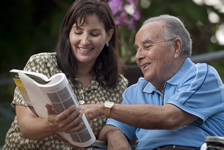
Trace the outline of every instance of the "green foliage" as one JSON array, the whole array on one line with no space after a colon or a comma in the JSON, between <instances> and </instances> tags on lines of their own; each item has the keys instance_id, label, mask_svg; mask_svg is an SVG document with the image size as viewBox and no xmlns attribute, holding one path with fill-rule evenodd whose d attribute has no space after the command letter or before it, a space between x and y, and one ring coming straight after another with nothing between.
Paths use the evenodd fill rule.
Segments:
<instances>
[{"instance_id":1,"label":"green foliage","mask_svg":"<svg viewBox=\"0 0 224 150\"><path fill-rule=\"evenodd\" d=\"M22 69L30 56L35 53L49 51L53 51L56 43L58 31L64 16L68 8L74 0L24 0L20 1L16 0L8 0L0 5L0 16L1 20L0 29L0 48L1 52L0 59L0 79L9 77L8 73L10 69L15 68ZM193 42L193 55L221 50L223 50L223 46L216 43L211 43L210 38L215 34L220 24L224 23L224 14L215 9L214 7L205 5L197 5L191 0L148 0L151 6L147 8L143 8L139 5L138 7L141 14L141 19L135 23L136 30L129 30L126 25L122 28L118 27L118 35L119 47L122 60L126 63L135 63L135 51L133 47L134 41L134 36L136 32L141 26L143 21L149 17L164 14L168 14L177 16L181 18L192 36ZM11 84L6 86L0 86L1 90L0 95L1 102L6 101L11 102L15 85L11 81ZM223 80L224 82L224 60L209 63L215 67ZM0 146L4 143L3 139L7 130L11 120L7 122L7 120L0 118L1 124L6 126L0 127L2 130L0 142ZM221 21L215 24L208 21L208 11L214 11L219 17ZM5 125L6 121L7 125Z\"/></svg>"},{"instance_id":2,"label":"green foliage","mask_svg":"<svg viewBox=\"0 0 224 150\"><path fill-rule=\"evenodd\" d=\"M68 8L74 0L46 0L48 1L40 0L32 0L34 1L26 0L20 1L14 0L10 0L1 5L0 13L1 19L0 36L1 34L0 45L1 52L0 59L0 79L9 75L8 71L13 68L22 69L30 56L35 53L49 51L53 51L56 43L59 28L63 18ZM224 14L215 9L214 7L205 5L197 5L191 0L184 1L176 0L148 0L151 5L147 8L143 8L139 3L138 8L141 14L141 19L135 23L136 30L128 30L127 26L119 27L118 25L118 36L120 55L122 60L126 63L132 64L135 63L135 54L136 52L133 46L136 31L139 29L145 19L149 17L164 14L169 14L177 16L181 18L192 35L193 43L193 55L221 50L223 49L223 46L216 43L212 43L210 39L215 33L220 25L224 20ZM220 18L220 22L215 24L210 22L208 18L208 10L216 13ZM219 71L223 65L223 61L213 63Z\"/></svg>"},{"instance_id":3,"label":"green foliage","mask_svg":"<svg viewBox=\"0 0 224 150\"><path fill-rule=\"evenodd\" d=\"M54 49L57 38L57 34L64 15L67 9L71 2L63 3L67 4L63 7L62 7L53 1L30 1L27 0L23 1L12 1L1 5L1 9L2 13L0 13L2 21L0 31L1 37L0 44L2 53L0 56L0 72L8 72L9 69L14 68L18 68L22 69L28 59L32 54L37 53L43 51L51 51Z\"/></svg>"},{"instance_id":4,"label":"green foliage","mask_svg":"<svg viewBox=\"0 0 224 150\"><path fill-rule=\"evenodd\" d=\"M186 27L189 31L191 35L193 42L193 55L199 54L216 51L224 48L223 47L217 43L212 43L210 39L215 33L216 32L218 27L224 20L224 14L215 9L214 7L205 5L198 5L194 3L194 2L190 0L186 1L174 0L150 0L151 4L150 3L150 7L146 8L139 7L141 14L141 20L135 24L138 29L141 25L141 23L149 17L156 16L163 14L168 14L176 16L180 18L184 23ZM210 22L208 16L208 10L212 11L218 14L220 18L220 22L215 24Z\"/></svg>"},{"instance_id":5,"label":"green foliage","mask_svg":"<svg viewBox=\"0 0 224 150\"><path fill-rule=\"evenodd\" d=\"M153 16L157 16L163 14L168 14L176 16L180 18L184 23L186 27L189 31L191 35L193 42L193 47L192 54L195 55L222 50L224 50L222 45L217 44L219 43L211 43L211 37L214 36L218 28L224 21L224 14L220 12L212 6L202 5L198 5L191 0L186 1L174 0L149 0L151 5L147 8L144 8L139 5L138 8L141 14L141 17L139 21L135 22L136 30L131 31L126 27L118 30L120 44L119 42L120 53L122 60L126 63L131 63L129 64L135 63L135 50L133 46L134 40L134 36L136 32L141 26L144 20L148 18ZM223 60L211 63L218 71L224 82L223 65ZM218 23L210 23L208 15L208 11L213 11L219 16L220 20ZM124 37L124 39L121 38Z\"/></svg>"},{"instance_id":6,"label":"green foliage","mask_svg":"<svg viewBox=\"0 0 224 150\"><path fill-rule=\"evenodd\" d=\"M40 0L38 1L31 1L27 0L21 1L12 0L4 5L1 5L1 19L2 21L0 31L1 37L0 44L2 52L0 56L0 72L7 72L12 68L18 68L22 69L28 59L32 54L44 51L53 51L56 43L58 31L63 18L68 8L73 1L72 0L60 1L51 0L45 1ZM186 1L174 0L149 0L150 4L149 8L142 8L139 3L138 8L141 14L141 19L135 23L137 29L131 31L125 26L118 30L119 36L121 36L125 39L119 39L120 43L119 46L121 57L126 63L135 63L134 59L135 51L133 47L135 33L140 27L143 21L149 17L164 14L169 14L177 16L181 18L192 35L193 43L193 55L219 50L224 48L216 43L211 43L210 40L211 36L214 35L218 27L218 25L222 23L224 19L224 15L214 8L215 7L204 5L197 5L191 0ZM208 19L208 10L215 12L220 16L220 22L216 24L210 23Z\"/></svg>"},{"instance_id":7,"label":"green foliage","mask_svg":"<svg viewBox=\"0 0 224 150\"><path fill-rule=\"evenodd\" d=\"M1 18L0 37L0 47L1 51L0 60L0 88L5 90L1 90L0 95L1 101L12 101L14 86L13 82L8 82L12 84L2 83L8 78L9 80L9 69L15 68L22 69L29 58L33 54L46 51L53 51L56 43L58 31L65 13L72 2L71 0L63 1L63 2L50 0L46 1L40 0L33 1L27 0L21 1L11 0L1 5L0 14Z\"/></svg>"}]
</instances>

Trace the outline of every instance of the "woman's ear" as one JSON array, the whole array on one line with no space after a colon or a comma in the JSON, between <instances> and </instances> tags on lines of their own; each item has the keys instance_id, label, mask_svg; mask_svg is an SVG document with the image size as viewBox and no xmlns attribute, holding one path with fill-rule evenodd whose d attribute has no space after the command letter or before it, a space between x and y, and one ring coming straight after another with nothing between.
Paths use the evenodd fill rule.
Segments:
<instances>
[{"instance_id":1,"label":"woman's ear","mask_svg":"<svg viewBox=\"0 0 224 150\"><path fill-rule=\"evenodd\" d=\"M173 43L174 51L174 58L178 58L181 54L182 50L182 43L181 39L177 38L176 38Z\"/></svg>"},{"instance_id":2,"label":"woman's ear","mask_svg":"<svg viewBox=\"0 0 224 150\"><path fill-rule=\"evenodd\" d=\"M114 29L110 29L107 33L106 45L109 45L109 42L112 37L114 33Z\"/></svg>"}]
</instances>

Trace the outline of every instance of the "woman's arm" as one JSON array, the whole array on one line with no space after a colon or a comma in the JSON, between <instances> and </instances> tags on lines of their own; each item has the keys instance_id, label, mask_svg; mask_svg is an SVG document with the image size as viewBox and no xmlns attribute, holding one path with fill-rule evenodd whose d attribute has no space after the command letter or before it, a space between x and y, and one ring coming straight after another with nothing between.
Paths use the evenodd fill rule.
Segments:
<instances>
[{"instance_id":1,"label":"woman's arm","mask_svg":"<svg viewBox=\"0 0 224 150\"><path fill-rule=\"evenodd\" d=\"M82 124L83 123L78 124L82 116L82 113L80 112L80 108L75 108L75 106L71 106L63 112L57 115L50 105L45 106L48 110L48 118L42 118L35 116L31 110L27 107L18 105L16 105L16 113L18 121L18 124L22 135L27 138L37 140L39 140L51 135L55 134L57 132L72 132L76 131L81 128Z\"/></svg>"}]
</instances>

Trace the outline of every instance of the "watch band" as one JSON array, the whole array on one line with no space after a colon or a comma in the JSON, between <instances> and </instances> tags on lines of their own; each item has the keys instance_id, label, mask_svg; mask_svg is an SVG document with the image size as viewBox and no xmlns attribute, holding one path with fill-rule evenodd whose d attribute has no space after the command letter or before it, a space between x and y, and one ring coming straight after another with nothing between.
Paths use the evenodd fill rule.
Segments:
<instances>
[{"instance_id":1,"label":"watch band","mask_svg":"<svg viewBox=\"0 0 224 150\"><path fill-rule=\"evenodd\" d=\"M105 115L108 119L110 115L110 111L111 109L107 107L105 107L104 115Z\"/></svg>"},{"instance_id":2,"label":"watch band","mask_svg":"<svg viewBox=\"0 0 224 150\"><path fill-rule=\"evenodd\" d=\"M104 114L107 118L110 117L110 113L113 106L114 106L114 102L106 101L105 100L104 107Z\"/></svg>"}]
</instances>

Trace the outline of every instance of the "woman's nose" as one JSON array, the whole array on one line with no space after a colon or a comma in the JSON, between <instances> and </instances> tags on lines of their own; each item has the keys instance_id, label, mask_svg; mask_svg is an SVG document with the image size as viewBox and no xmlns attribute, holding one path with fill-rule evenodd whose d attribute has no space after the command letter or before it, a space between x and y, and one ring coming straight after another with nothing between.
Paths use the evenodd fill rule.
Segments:
<instances>
[{"instance_id":1,"label":"woman's nose","mask_svg":"<svg viewBox=\"0 0 224 150\"><path fill-rule=\"evenodd\" d=\"M90 42L89 36L86 34L84 34L81 38L81 43L84 45L91 43Z\"/></svg>"}]
</instances>

